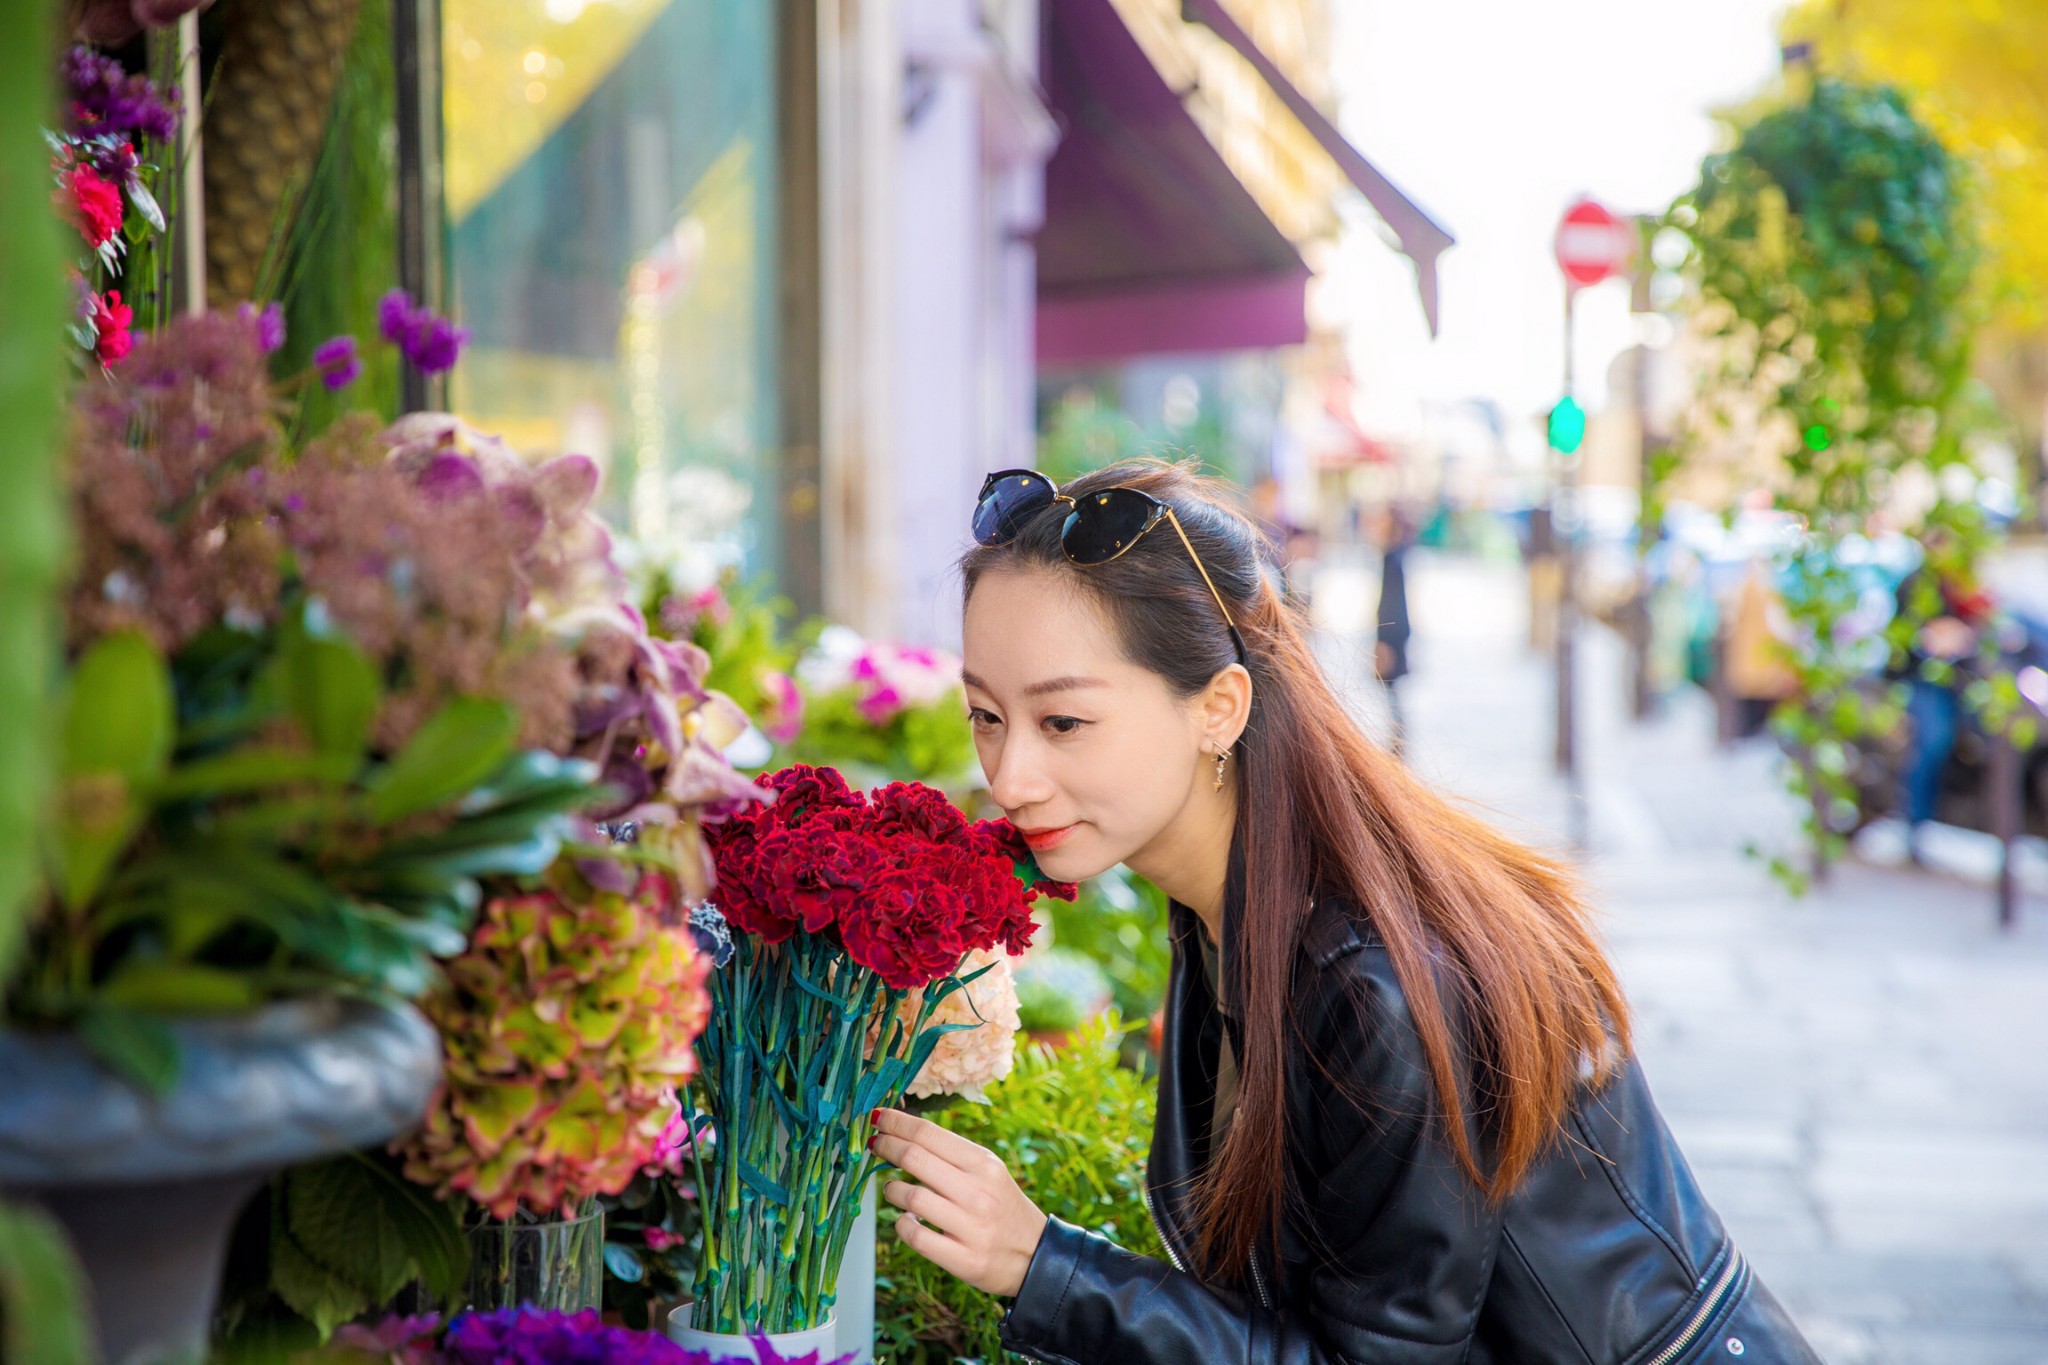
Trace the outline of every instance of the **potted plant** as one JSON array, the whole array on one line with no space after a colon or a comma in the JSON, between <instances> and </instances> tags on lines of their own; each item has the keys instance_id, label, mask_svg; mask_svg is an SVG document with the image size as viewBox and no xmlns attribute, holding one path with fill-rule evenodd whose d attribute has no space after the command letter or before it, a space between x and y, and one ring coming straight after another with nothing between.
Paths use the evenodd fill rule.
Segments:
<instances>
[{"instance_id":1,"label":"potted plant","mask_svg":"<svg viewBox=\"0 0 2048 1365\"><path fill-rule=\"evenodd\" d=\"M936 1019L944 1004L990 967L959 971L970 951L1025 948L1034 929L1029 907L1038 893L1071 894L1071 888L1039 879L1014 831L1003 821L968 822L941 792L914 784L891 784L865 796L852 792L836 771L797 765L763 779L774 802L741 813L709 831L719 881L718 908L696 912L709 934L730 938L731 954L710 974L711 1012L702 1041L687 1165L701 1200L703 1231L693 1299L671 1315L670 1333L689 1346L739 1352L749 1333L765 1332L782 1352L829 1343L841 1260L876 1162L865 1149L873 1109L898 1103L946 1035L975 1025Z\"/></svg>"}]
</instances>

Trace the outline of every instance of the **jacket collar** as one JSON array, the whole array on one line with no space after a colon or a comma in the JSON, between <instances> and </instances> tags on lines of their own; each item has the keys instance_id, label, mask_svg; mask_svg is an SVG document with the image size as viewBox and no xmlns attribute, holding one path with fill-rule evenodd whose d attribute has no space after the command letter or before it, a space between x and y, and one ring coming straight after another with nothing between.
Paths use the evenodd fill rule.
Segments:
<instances>
[{"instance_id":1,"label":"jacket collar","mask_svg":"<svg viewBox=\"0 0 2048 1365\"><path fill-rule=\"evenodd\" d=\"M1203 927L1192 909L1175 901L1168 906L1171 960L1166 994L1154 1132L1146 1174L1162 1239L1182 1264L1191 1264L1195 1232L1193 1186L1209 1160L1209 1127L1223 1030L1228 1027L1237 1042L1236 1023L1223 1015L1200 963ZM1224 995L1234 998L1245 884L1241 849L1233 842L1226 878L1222 949Z\"/></svg>"}]
</instances>

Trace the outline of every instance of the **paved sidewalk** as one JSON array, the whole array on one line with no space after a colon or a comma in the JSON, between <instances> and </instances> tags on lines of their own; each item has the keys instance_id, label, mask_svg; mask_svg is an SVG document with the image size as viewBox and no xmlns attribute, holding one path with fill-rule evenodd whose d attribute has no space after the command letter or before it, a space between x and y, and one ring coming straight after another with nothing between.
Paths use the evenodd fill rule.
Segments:
<instances>
[{"instance_id":1,"label":"paved sidewalk","mask_svg":"<svg viewBox=\"0 0 2048 1365\"><path fill-rule=\"evenodd\" d=\"M1742 845L1796 849L1796 812L1778 784L1768 741L1716 752L1705 698L1688 694L1641 727L1626 719L1619 641L1598 626L1587 628L1581 651L1584 804L1592 846L1584 861L1637 1015L1638 1045L1663 1110L1726 1222L1831 1365L2048 1365L2048 897L2029 895L2018 931L2001 934L1984 884L1852 860L1803 901L1786 896ZM1403 686L1415 767L1535 842L1564 848L1569 799L1551 770L1553 695L1549 663L1527 652L1523 578L1517 569L1416 556L1409 570L1416 672ZM1370 725L1385 723L1359 628L1377 597L1369 568L1337 561L1316 584L1325 665L1353 691Z\"/></svg>"}]
</instances>

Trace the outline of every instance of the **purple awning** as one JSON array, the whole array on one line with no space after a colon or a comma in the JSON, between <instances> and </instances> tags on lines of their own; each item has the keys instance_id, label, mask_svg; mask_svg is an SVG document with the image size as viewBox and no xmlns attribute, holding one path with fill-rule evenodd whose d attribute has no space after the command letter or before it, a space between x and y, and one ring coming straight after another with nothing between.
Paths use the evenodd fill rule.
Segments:
<instances>
[{"instance_id":1,"label":"purple awning","mask_svg":"<svg viewBox=\"0 0 2048 1365\"><path fill-rule=\"evenodd\" d=\"M1182 0L1183 19L1203 23L1248 61L1301 124L1313 136L1396 235L1402 251L1414 264L1420 298L1431 334L1435 335L1438 324L1437 257L1456 240L1397 188L1350 143L1323 112L1286 78L1227 11L1221 0Z\"/></svg>"},{"instance_id":2,"label":"purple awning","mask_svg":"<svg viewBox=\"0 0 2048 1365\"><path fill-rule=\"evenodd\" d=\"M1245 189L1126 28L1110 0L1048 0L1043 74L1048 102L1064 125L1064 137L1046 167L1045 222L1037 237L1037 353L1041 364L1111 359L1150 353L1258 348L1299 343L1307 337L1302 295L1310 273L1294 248Z\"/></svg>"}]
</instances>

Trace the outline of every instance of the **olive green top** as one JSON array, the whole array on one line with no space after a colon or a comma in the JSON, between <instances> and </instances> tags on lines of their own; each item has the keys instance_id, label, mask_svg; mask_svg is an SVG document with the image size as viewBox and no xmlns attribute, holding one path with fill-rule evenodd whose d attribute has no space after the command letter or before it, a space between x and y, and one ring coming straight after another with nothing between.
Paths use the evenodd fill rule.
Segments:
<instances>
[{"instance_id":1,"label":"olive green top","mask_svg":"<svg viewBox=\"0 0 2048 1365\"><path fill-rule=\"evenodd\" d=\"M1222 1030L1219 1046L1215 1099L1210 1122L1210 1152L1219 1150L1236 1106L1239 1076L1228 1027ZM1198 931L1202 967L1213 996L1217 1000L1219 1012L1223 1012L1222 973L1219 948L1203 928Z\"/></svg>"}]
</instances>

